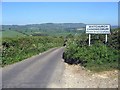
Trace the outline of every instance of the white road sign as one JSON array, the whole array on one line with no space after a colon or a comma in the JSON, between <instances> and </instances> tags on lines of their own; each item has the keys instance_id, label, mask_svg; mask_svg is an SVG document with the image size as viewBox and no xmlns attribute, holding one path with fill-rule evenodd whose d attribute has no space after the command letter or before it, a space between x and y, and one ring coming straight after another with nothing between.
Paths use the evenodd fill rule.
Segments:
<instances>
[{"instance_id":1,"label":"white road sign","mask_svg":"<svg viewBox=\"0 0 120 90\"><path fill-rule=\"evenodd\" d=\"M100 24L98 25L86 25L86 33L89 34L110 34L110 25L104 25Z\"/></svg>"}]
</instances>

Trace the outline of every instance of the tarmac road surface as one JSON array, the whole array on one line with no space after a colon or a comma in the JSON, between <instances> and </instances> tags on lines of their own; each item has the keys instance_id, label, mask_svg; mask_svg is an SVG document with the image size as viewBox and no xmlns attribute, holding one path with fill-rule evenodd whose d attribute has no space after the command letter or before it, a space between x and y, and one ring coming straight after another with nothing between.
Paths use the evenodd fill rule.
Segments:
<instances>
[{"instance_id":1,"label":"tarmac road surface","mask_svg":"<svg viewBox=\"0 0 120 90\"><path fill-rule=\"evenodd\" d=\"M51 49L41 54L22 61L11 65L5 66L7 67L2 68L2 87L5 88L44 88L48 87L51 83L59 83L60 81L65 67L64 66L64 62L62 60L62 55L64 51L64 47L60 47L62 48L57 48Z\"/></svg>"}]
</instances>

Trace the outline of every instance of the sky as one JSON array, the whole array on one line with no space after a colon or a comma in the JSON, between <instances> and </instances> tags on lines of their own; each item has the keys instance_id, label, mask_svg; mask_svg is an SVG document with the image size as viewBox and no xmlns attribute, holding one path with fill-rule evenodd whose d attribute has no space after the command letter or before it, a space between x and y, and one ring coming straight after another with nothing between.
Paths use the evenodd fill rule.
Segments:
<instances>
[{"instance_id":1,"label":"sky","mask_svg":"<svg viewBox=\"0 0 120 90\"><path fill-rule=\"evenodd\" d=\"M119 2L119 0L0 0L3 2Z\"/></svg>"},{"instance_id":2,"label":"sky","mask_svg":"<svg viewBox=\"0 0 120 90\"><path fill-rule=\"evenodd\" d=\"M77 23L94 24L105 24L118 25L118 3L116 2L2 2L2 24L7 25L18 25L33 24L50 23Z\"/></svg>"}]
</instances>

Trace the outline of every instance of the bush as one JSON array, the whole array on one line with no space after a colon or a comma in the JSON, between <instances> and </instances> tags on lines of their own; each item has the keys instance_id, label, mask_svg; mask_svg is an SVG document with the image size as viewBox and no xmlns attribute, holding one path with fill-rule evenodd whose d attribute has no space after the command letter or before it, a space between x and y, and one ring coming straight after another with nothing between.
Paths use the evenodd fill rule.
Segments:
<instances>
[{"instance_id":1,"label":"bush","mask_svg":"<svg viewBox=\"0 0 120 90\"><path fill-rule=\"evenodd\" d=\"M2 66L14 63L15 62L17 62L32 56L36 54L38 54L49 49L50 48L61 46L63 45L63 38L59 38L59 37L54 38L49 36L43 36L41 37L27 37L11 38L3 38L2 45L3 49L2 47Z\"/></svg>"},{"instance_id":2,"label":"bush","mask_svg":"<svg viewBox=\"0 0 120 90\"><path fill-rule=\"evenodd\" d=\"M105 45L102 39L99 40L99 39L95 41L94 39L94 42L90 45L92 46L88 46L88 37L85 36L87 35L83 35L73 40L69 39L69 42L68 40L67 45L65 51L63 55L63 57L66 63L71 64L80 64L88 69L92 70L93 71L99 71L115 69L119 69L118 64L118 60L120 51L118 50L119 46L119 44L117 40L118 37L114 34L117 34L115 33L111 35L110 34L109 39L112 41L110 41L106 44Z\"/></svg>"}]
</instances>

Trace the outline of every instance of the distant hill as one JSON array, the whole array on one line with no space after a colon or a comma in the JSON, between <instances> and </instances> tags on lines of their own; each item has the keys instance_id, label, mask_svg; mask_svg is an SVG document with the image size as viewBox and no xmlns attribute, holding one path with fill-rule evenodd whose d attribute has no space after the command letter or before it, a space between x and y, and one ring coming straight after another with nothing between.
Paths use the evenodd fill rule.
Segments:
<instances>
[{"instance_id":1,"label":"distant hill","mask_svg":"<svg viewBox=\"0 0 120 90\"><path fill-rule=\"evenodd\" d=\"M81 28L85 28L85 25L87 24L81 23L45 23L41 24L35 24L21 25L2 25L2 30L7 30L14 29L18 30L16 29L23 29L21 30L26 29L34 29L32 30L37 29L43 29L50 30L55 29L53 30L64 29L73 29L71 28L76 29ZM119 26L111 26L111 28L116 28Z\"/></svg>"},{"instance_id":2,"label":"distant hill","mask_svg":"<svg viewBox=\"0 0 120 90\"><path fill-rule=\"evenodd\" d=\"M2 25L2 29L4 30L5 28L5 30L14 29L21 29L19 28L24 29L50 29L48 30L55 29L53 30L59 29L63 29L74 28L78 28L85 27L85 24L83 23L44 23L42 24L35 24L21 25Z\"/></svg>"},{"instance_id":3,"label":"distant hill","mask_svg":"<svg viewBox=\"0 0 120 90\"><path fill-rule=\"evenodd\" d=\"M21 25L2 25L2 30L3 32L9 30L16 31L25 35L35 35L37 32L37 36L39 32L39 35L45 34L43 35L59 35L57 34L62 35L64 34L64 36L67 32L67 34L70 33L74 33L72 34L78 33L82 33L86 30L85 29L86 24L82 23L43 23L41 24L35 24ZM112 29L117 28L117 26L111 26Z\"/></svg>"},{"instance_id":4,"label":"distant hill","mask_svg":"<svg viewBox=\"0 0 120 90\"><path fill-rule=\"evenodd\" d=\"M71 33L82 32L80 31L76 31L81 28L83 28L81 29L85 28L85 24L83 23L45 23L41 24L35 24L21 25L2 25L2 30L3 32L8 30L12 30L15 31L20 32L27 35L35 35L37 31L37 33L39 33L51 35L51 34L55 35L56 34L60 34L61 35L65 33Z\"/></svg>"}]
</instances>

